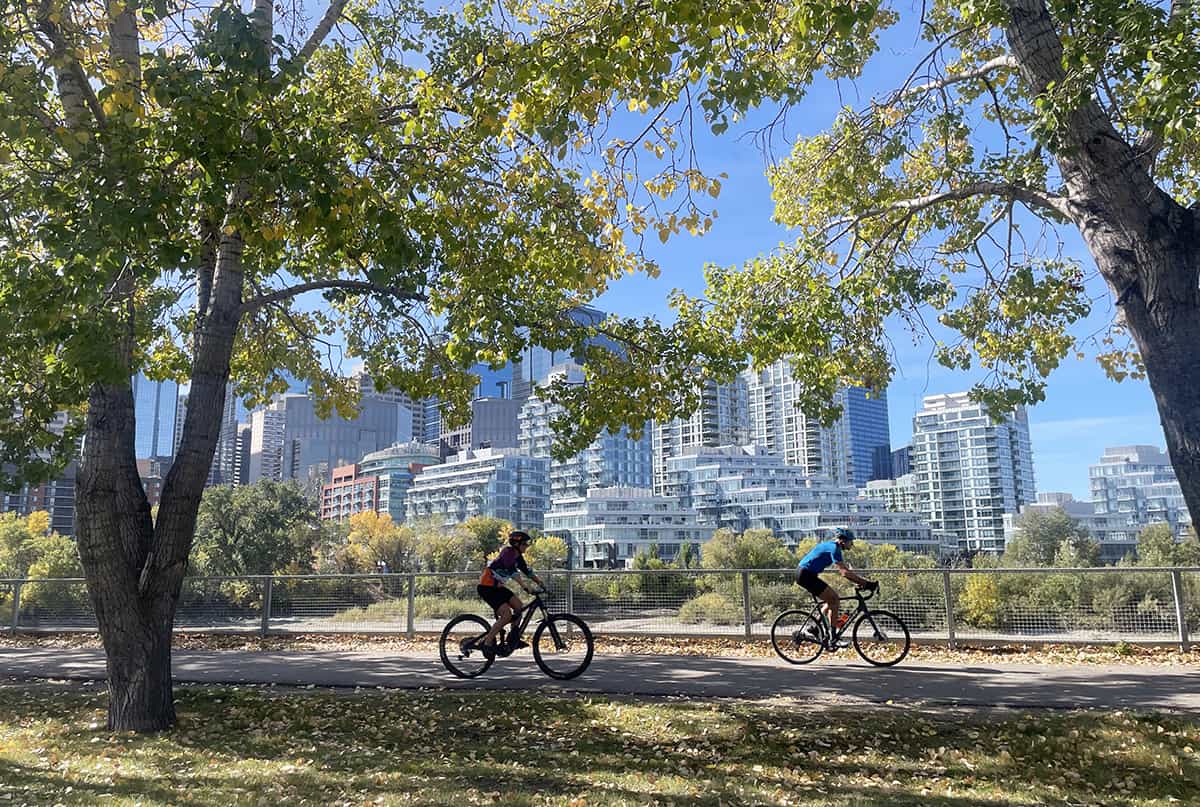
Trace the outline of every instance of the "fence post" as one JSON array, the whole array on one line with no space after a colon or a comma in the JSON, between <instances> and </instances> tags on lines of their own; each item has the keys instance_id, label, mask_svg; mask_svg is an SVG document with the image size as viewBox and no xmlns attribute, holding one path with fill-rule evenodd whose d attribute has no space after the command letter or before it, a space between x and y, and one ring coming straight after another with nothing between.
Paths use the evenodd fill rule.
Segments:
<instances>
[{"instance_id":1,"label":"fence post","mask_svg":"<svg viewBox=\"0 0 1200 807\"><path fill-rule=\"evenodd\" d=\"M566 612L574 614L574 577L572 567L568 566L566 573Z\"/></svg>"},{"instance_id":2,"label":"fence post","mask_svg":"<svg viewBox=\"0 0 1200 807\"><path fill-rule=\"evenodd\" d=\"M13 582L13 603L11 619L11 631L15 634L18 628L19 623L20 601L20 593L23 582L18 580Z\"/></svg>"},{"instance_id":3,"label":"fence post","mask_svg":"<svg viewBox=\"0 0 1200 807\"><path fill-rule=\"evenodd\" d=\"M953 600L951 580L951 576L949 570L943 570L942 574L943 578L944 601L948 641L948 646L953 649L956 645Z\"/></svg>"},{"instance_id":4,"label":"fence post","mask_svg":"<svg viewBox=\"0 0 1200 807\"><path fill-rule=\"evenodd\" d=\"M752 615L750 595L749 576L749 572L744 570L741 572L742 582L742 588L744 608L744 616L745 636L748 640L751 636Z\"/></svg>"},{"instance_id":5,"label":"fence post","mask_svg":"<svg viewBox=\"0 0 1200 807\"><path fill-rule=\"evenodd\" d=\"M407 617L406 634L409 639L413 638L415 634L415 573L409 572L407 582Z\"/></svg>"},{"instance_id":6,"label":"fence post","mask_svg":"<svg viewBox=\"0 0 1200 807\"><path fill-rule=\"evenodd\" d=\"M269 629L269 625L272 602L273 576L264 576L263 581L263 590L262 609L260 635L264 637L268 635Z\"/></svg>"},{"instance_id":7,"label":"fence post","mask_svg":"<svg viewBox=\"0 0 1200 807\"><path fill-rule=\"evenodd\" d=\"M1180 571L1172 568L1171 573L1175 608L1178 628L1178 636L1181 650L1185 652L1189 650L1190 644L1185 610L1184 593Z\"/></svg>"}]
</instances>

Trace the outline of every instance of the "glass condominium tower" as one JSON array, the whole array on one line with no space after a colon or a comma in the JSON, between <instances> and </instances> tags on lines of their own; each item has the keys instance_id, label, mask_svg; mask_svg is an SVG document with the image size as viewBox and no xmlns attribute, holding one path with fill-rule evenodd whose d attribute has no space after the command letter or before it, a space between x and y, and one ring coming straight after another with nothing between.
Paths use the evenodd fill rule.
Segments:
<instances>
[{"instance_id":1,"label":"glass condominium tower","mask_svg":"<svg viewBox=\"0 0 1200 807\"><path fill-rule=\"evenodd\" d=\"M178 384L174 381L152 381L139 372L131 381L135 411L135 449L137 458L170 457L174 456L176 418L176 409L179 396Z\"/></svg>"}]
</instances>

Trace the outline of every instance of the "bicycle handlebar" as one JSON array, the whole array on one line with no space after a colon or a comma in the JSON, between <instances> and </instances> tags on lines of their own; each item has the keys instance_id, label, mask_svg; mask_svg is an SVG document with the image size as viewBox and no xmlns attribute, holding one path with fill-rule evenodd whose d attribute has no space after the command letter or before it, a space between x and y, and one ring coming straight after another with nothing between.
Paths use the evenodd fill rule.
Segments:
<instances>
[{"instance_id":1,"label":"bicycle handlebar","mask_svg":"<svg viewBox=\"0 0 1200 807\"><path fill-rule=\"evenodd\" d=\"M873 586L855 586L855 595L863 601L869 600L877 594L879 590L879 585L877 581ZM868 592L864 595L862 592Z\"/></svg>"}]
</instances>

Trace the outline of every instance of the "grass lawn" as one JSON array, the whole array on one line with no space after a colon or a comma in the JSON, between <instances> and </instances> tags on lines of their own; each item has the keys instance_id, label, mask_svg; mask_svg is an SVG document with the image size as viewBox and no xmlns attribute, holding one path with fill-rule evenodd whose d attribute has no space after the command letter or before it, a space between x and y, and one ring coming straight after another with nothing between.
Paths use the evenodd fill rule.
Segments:
<instances>
[{"instance_id":1,"label":"grass lawn","mask_svg":"<svg viewBox=\"0 0 1200 807\"><path fill-rule=\"evenodd\" d=\"M109 733L103 726L104 691L74 683L0 686L0 804L230 805L500 804L505 805L869 805L1196 804L1200 798L1200 720L1193 716L1124 713L982 710L974 712L893 707L826 708L785 701L757 701L564 697L529 692L343 691L179 687L177 693L180 722L176 730L153 737Z\"/></svg>"}]
</instances>

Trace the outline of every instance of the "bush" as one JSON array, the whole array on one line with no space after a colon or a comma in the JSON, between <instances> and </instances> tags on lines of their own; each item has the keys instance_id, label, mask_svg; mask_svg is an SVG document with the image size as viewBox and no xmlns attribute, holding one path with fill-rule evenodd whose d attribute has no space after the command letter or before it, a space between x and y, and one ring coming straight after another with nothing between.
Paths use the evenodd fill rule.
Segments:
<instances>
[{"instance_id":1,"label":"bush","mask_svg":"<svg viewBox=\"0 0 1200 807\"><path fill-rule=\"evenodd\" d=\"M1002 601L999 585L994 577L985 575L970 575L960 598L960 608L962 617L967 624L982 628L996 628L999 623Z\"/></svg>"},{"instance_id":2,"label":"bush","mask_svg":"<svg viewBox=\"0 0 1200 807\"><path fill-rule=\"evenodd\" d=\"M742 603L715 592L711 592L699 596L684 603L679 609L679 618L681 622L688 624L735 625L744 623L744 612Z\"/></svg>"}]
</instances>

